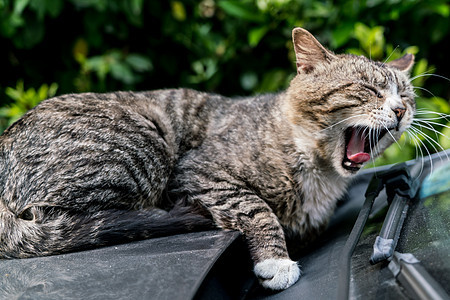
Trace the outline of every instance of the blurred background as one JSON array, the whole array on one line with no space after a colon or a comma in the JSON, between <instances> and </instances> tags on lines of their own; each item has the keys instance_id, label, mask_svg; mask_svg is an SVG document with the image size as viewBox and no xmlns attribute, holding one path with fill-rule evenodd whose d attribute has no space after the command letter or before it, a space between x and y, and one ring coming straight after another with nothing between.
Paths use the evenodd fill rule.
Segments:
<instances>
[{"instance_id":1,"label":"blurred background","mask_svg":"<svg viewBox=\"0 0 450 300\"><path fill-rule=\"evenodd\" d=\"M322 44L337 53L352 53L383 61L396 59L406 53L416 54L416 63L412 73L413 83L416 88L418 112L414 130L391 148L379 159L378 164L398 162L450 148L450 107L449 103L450 95L450 5L448 0L364 0L360 1L260 0L145 1L141 0L0 0L0 132L31 108L44 99L65 93L100 92L119 90L145 90L176 87L186 87L223 94L229 96L274 92L284 89L295 74L295 58L291 41L291 29L299 25L313 33Z\"/></svg>"}]
</instances>

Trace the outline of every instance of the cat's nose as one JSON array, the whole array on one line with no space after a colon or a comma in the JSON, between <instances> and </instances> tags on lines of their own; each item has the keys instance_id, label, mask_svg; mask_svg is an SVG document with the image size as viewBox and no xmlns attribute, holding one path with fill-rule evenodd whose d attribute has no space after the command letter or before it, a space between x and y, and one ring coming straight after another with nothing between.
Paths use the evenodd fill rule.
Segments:
<instances>
[{"instance_id":1,"label":"cat's nose","mask_svg":"<svg viewBox=\"0 0 450 300\"><path fill-rule=\"evenodd\" d=\"M404 115L406 111L406 109L402 107L398 107L394 109L392 109L394 112L397 118L398 123L400 122Z\"/></svg>"}]
</instances>

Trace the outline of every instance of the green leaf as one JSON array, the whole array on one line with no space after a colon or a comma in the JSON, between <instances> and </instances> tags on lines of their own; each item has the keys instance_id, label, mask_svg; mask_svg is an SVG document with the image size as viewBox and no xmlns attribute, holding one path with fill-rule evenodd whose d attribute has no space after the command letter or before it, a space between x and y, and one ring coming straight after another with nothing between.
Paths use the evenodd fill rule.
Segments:
<instances>
[{"instance_id":1,"label":"green leaf","mask_svg":"<svg viewBox=\"0 0 450 300\"><path fill-rule=\"evenodd\" d=\"M188 81L191 83L197 84L201 82L204 82L210 79L216 74L218 70L217 61L213 59L209 58L205 58L197 61L194 61L191 65L192 69L195 73L195 75L193 75L189 76Z\"/></svg>"},{"instance_id":2,"label":"green leaf","mask_svg":"<svg viewBox=\"0 0 450 300\"><path fill-rule=\"evenodd\" d=\"M0 117L6 118L9 117L8 112L9 112L9 108L7 107L1 107L0 110Z\"/></svg>"},{"instance_id":3,"label":"green leaf","mask_svg":"<svg viewBox=\"0 0 450 300\"><path fill-rule=\"evenodd\" d=\"M346 53L360 56L360 55L364 55L364 51L362 49L352 48L348 48L346 51Z\"/></svg>"},{"instance_id":4,"label":"green leaf","mask_svg":"<svg viewBox=\"0 0 450 300\"><path fill-rule=\"evenodd\" d=\"M410 46L406 48L403 52L403 54L412 54L417 55L415 54L419 53L419 47L415 46Z\"/></svg>"},{"instance_id":5,"label":"green leaf","mask_svg":"<svg viewBox=\"0 0 450 300\"><path fill-rule=\"evenodd\" d=\"M434 4L431 4L431 7L433 11L441 15L441 16L446 18L450 16L450 7L448 3L438 3Z\"/></svg>"},{"instance_id":6,"label":"green leaf","mask_svg":"<svg viewBox=\"0 0 450 300\"><path fill-rule=\"evenodd\" d=\"M52 83L49 88L48 90L47 97L51 97L55 96L58 88L58 84L56 83Z\"/></svg>"},{"instance_id":7,"label":"green leaf","mask_svg":"<svg viewBox=\"0 0 450 300\"><path fill-rule=\"evenodd\" d=\"M88 58L86 61L85 66L88 72L89 71L95 71L100 80L104 80L109 72L110 68L109 64L104 56L93 56L95 57Z\"/></svg>"},{"instance_id":8,"label":"green leaf","mask_svg":"<svg viewBox=\"0 0 450 300\"><path fill-rule=\"evenodd\" d=\"M261 26L263 27L254 28L249 31L248 36L248 41L250 46L253 47L257 46L262 38L265 36L268 31L268 26Z\"/></svg>"},{"instance_id":9,"label":"green leaf","mask_svg":"<svg viewBox=\"0 0 450 300\"><path fill-rule=\"evenodd\" d=\"M365 51L366 55L369 55L372 59L379 60L383 57L385 43L384 36L384 28L381 26L376 26L371 28L362 23L356 23L354 32L355 38L359 41L361 48Z\"/></svg>"},{"instance_id":10,"label":"green leaf","mask_svg":"<svg viewBox=\"0 0 450 300\"><path fill-rule=\"evenodd\" d=\"M352 22L347 22L333 30L332 33L332 39L331 43L333 48L338 48L347 43L350 38L351 38L354 27Z\"/></svg>"},{"instance_id":11,"label":"green leaf","mask_svg":"<svg viewBox=\"0 0 450 300\"><path fill-rule=\"evenodd\" d=\"M21 97L21 92L10 87L8 87L5 89L5 93L12 99L18 102Z\"/></svg>"},{"instance_id":12,"label":"green leaf","mask_svg":"<svg viewBox=\"0 0 450 300\"><path fill-rule=\"evenodd\" d=\"M412 74L413 74L413 77L418 77L411 82L417 87L422 87L424 84L428 76L426 74L434 73L433 72L433 70L428 67L428 63L427 59L423 58L421 59L415 63Z\"/></svg>"},{"instance_id":13,"label":"green leaf","mask_svg":"<svg viewBox=\"0 0 450 300\"><path fill-rule=\"evenodd\" d=\"M229 0L222 0L216 4L226 13L231 16L241 19L249 21L258 22L264 22L264 16L257 11L254 6L247 5L249 4L243 1Z\"/></svg>"},{"instance_id":14,"label":"green leaf","mask_svg":"<svg viewBox=\"0 0 450 300\"><path fill-rule=\"evenodd\" d=\"M153 66L150 60L146 57L142 55L136 54L130 54L125 58L125 62L130 65L133 69L139 72L150 71L153 67Z\"/></svg>"},{"instance_id":15,"label":"green leaf","mask_svg":"<svg viewBox=\"0 0 450 300\"><path fill-rule=\"evenodd\" d=\"M143 4L143 0L132 0L128 2L130 2L131 10L134 15L140 15L142 12Z\"/></svg>"},{"instance_id":16,"label":"green leaf","mask_svg":"<svg viewBox=\"0 0 450 300\"><path fill-rule=\"evenodd\" d=\"M285 70L278 69L274 69L267 72L263 77L261 82L256 91L260 93L269 92L275 92L285 87L285 86L287 75Z\"/></svg>"},{"instance_id":17,"label":"green leaf","mask_svg":"<svg viewBox=\"0 0 450 300\"><path fill-rule=\"evenodd\" d=\"M38 100L38 101L46 99L48 94L49 88L47 84L43 84L38 90L36 100ZM35 106L37 104L36 102Z\"/></svg>"},{"instance_id":18,"label":"green leaf","mask_svg":"<svg viewBox=\"0 0 450 300\"><path fill-rule=\"evenodd\" d=\"M172 1L171 3L172 13L173 17L178 21L182 21L186 20L186 12L183 3L179 1Z\"/></svg>"},{"instance_id":19,"label":"green leaf","mask_svg":"<svg viewBox=\"0 0 450 300\"><path fill-rule=\"evenodd\" d=\"M447 114L450 114L450 105L448 101L440 97L433 97L428 100L431 101L436 108L436 110L435 111Z\"/></svg>"},{"instance_id":20,"label":"green leaf","mask_svg":"<svg viewBox=\"0 0 450 300\"><path fill-rule=\"evenodd\" d=\"M14 3L13 13L17 15L21 15L23 11L26 7L30 1L31 0L15 0Z\"/></svg>"},{"instance_id":21,"label":"green leaf","mask_svg":"<svg viewBox=\"0 0 450 300\"><path fill-rule=\"evenodd\" d=\"M129 66L123 63L116 63L111 65L111 75L116 79L125 83L126 84L130 84L134 83L136 78L131 69Z\"/></svg>"},{"instance_id":22,"label":"green leaf","mask_svg":"<svg viewBox=\"0 0 450 300\"><path fill-rule=\"evenodd\" d=\"M419 110L432 112L436 112L449 113L450 108L448 103L445 99L438 97L427 98L423 97L417 97L416 100L417 109ZM429 115L425 115L424 118L432 118L436 116L432 114L431 114Z\"/></svg>"}]
</instances>

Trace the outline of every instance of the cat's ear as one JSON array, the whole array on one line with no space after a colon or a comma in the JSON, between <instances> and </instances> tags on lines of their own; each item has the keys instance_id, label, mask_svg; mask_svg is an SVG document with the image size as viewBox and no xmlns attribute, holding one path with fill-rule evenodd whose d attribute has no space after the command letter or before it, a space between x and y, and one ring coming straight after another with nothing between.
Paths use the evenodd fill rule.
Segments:
<instances>
[{"instance_id":1,"label":"cat's ear","mask_svg":"<svg viewBox=\"0 0 450 300\"><path fill-rule=\"evenodd\" d=\"M405 54L403 57L399 58L388 63L386 64L397 69L404 72L409 72L412 67L414 63L414 55L412 54Z\"/></svg>"},{"instance_id":2,"label":"cat's ear","mask_svg":"<svg viewBox=\"0 0 450 300\"><path fill-rule=\"evenodd\" d=\"M331 52L321 45L313 35L306 30L302 28L294 28L292 32L293 43L296 56L296 60L297 70L298 73L308 73L312 71L318 63L323 62L328 62L337 57Z\"/></svg>"}]
</instances>

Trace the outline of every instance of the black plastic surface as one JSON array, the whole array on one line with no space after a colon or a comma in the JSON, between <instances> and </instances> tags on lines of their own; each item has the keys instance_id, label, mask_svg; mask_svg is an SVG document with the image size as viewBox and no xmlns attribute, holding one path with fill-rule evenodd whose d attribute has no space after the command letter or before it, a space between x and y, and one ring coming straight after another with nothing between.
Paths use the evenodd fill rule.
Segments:
<instances>
[{"instance_id":1,"label":"black plastic surface","mask_svg":"<svg viewBox=\"0 0 450 300\"><path fill-rule=\"evenodd\" d=\"M233 232L209 231L148 240L87 251L54 256L28 259L0 260L0 299L134 299L188 299L193 298L202 281L221 254L240 234Z\"/></svg>"}]
</instances>

